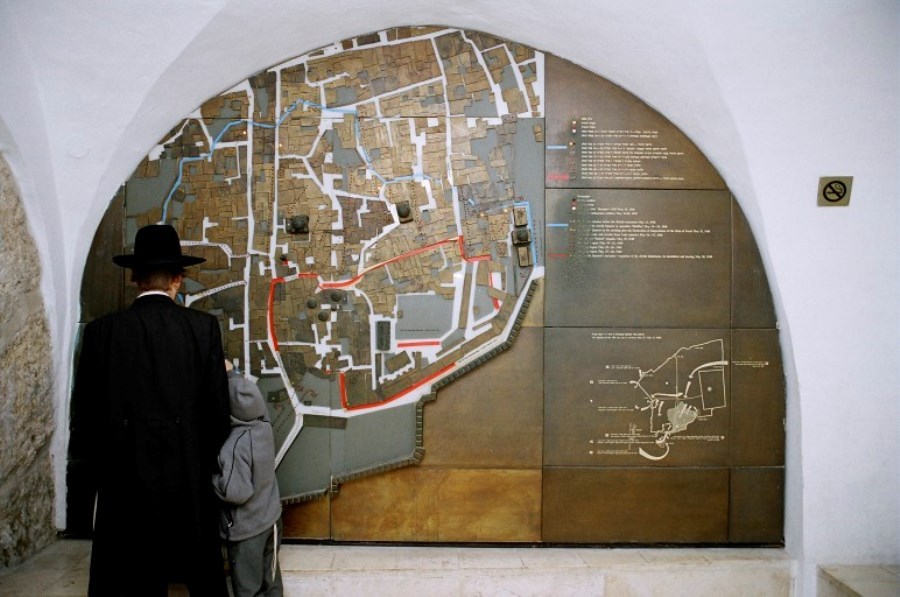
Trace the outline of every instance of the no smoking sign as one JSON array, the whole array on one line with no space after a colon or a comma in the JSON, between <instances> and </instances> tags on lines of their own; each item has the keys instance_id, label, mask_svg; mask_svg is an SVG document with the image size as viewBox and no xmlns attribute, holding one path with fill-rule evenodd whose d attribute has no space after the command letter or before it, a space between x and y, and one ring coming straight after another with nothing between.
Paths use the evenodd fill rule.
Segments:
<instances>
[{"instance_id":1,"label":"no smoking sign","mask_svg":"<svg viewBox=\"0 0 900 597\"><path fill-rule=\"evenodd\" d=\"M821 177L819 181L818 202L818 206L845 206L849 205L853 177L846 177L832 176L830 177Z\"/></svg>"}]
</instances>

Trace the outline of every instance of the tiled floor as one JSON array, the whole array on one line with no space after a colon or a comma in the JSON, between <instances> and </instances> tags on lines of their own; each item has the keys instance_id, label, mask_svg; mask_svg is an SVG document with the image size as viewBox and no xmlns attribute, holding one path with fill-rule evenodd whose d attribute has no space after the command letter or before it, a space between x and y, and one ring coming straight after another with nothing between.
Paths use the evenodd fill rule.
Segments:
<instances>
[{"instance_id":1,"label":"tiled floor","mask_svg":"<svg viewBox=\"0 0 900 597\"><path fill-rule=\"evenodd\" d=\"M868 597L897 597L900 593L900 566L824 566L819 569L818 596L823 597L851 597L855 596Z\"/></svg>"},{"instance_id":2,"label":"tiled floor","mask_svg":"<svg viewBox=\"0 0 900 597\"><path fill-rule=\"evenodd\" d=\"M285 545L281 557L286 595L323 596L358 595L374 596L403 595L606 595L611 596L664 595L791 595L793 583L793 563L781 549L636 549L429 547L386 546ZM85 595L87 585L90 542L65 540L55 543L14 570L0 573L0 595L30 595L60 596Z\"/></svg>"},{"instance_id":3,"label":"tiled floor","mask_svg":"<svg viewBox=\"0 0 900 597\"><path fill-rule=\"evenodd\" d=\"M281 554L286 595L323 596L360 595L372 596L405 595L592 595L623 596L644 595L739 595L792 595L794 564L781 549L667 549L515 548L304 545L284 545ZM90 541L59 540L15 569L0 571L0 596L81 596L86 594L90 553ZM883 597L900 595L900 566L826 566L819 571L818 594L824 597L843 596ZM186 591L173 587L169 595L186 595Z\"/></svg>"}]
</instances>

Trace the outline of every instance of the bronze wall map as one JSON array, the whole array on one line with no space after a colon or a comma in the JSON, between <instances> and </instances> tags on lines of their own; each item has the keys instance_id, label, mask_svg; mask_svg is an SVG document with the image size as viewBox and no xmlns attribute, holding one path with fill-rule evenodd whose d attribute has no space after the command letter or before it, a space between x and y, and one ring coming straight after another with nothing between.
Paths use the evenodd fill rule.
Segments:
<instances>
[{"instance_id":1,"label":"bronze wall map","mask_svg":"<svg viewBox=\"0 0 900 597\"><path fill-rule=\"evenodd\" d=\"M174 126L149 153L113 201L94 243L82 316L91 318L129 301L129 290L110 295L99 282L122 289L122 274L104 264L145 225L164 221L177 227L186 248L208 260L187 274L182 301L219 317L228 356L266 395L278 447L277 466L288 537L360 541L781 543L784 387L771 296L751 230L719 174L680 130L628 92L559 58L483 33L440 27L402 27L345 40L266 69L211 99ZM677 517L671 499L705 501L708 508ZM640 511L630 526L615 522Z\"/></svg>"}]
</instances>

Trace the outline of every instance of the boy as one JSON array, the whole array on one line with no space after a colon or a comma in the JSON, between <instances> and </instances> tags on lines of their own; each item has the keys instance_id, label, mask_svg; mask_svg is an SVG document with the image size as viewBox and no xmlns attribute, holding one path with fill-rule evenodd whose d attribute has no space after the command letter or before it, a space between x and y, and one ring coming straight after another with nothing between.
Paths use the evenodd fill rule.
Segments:
<instances>
[{"instance_id":1,"label":"boy","mask_svg":"<svg viewBox=\"0 0 900 597\"><path fill-rule=\"evenodd\" d=\"M277 556L280 541L281 511L280 496L274 472L274 437L265 402L256 384L242 376L226 359L231 409L231 433L219 452L219 472L213 476L213 485L222 502L221 517L221 533L225 541L231 569L232 586L235 596L254 595L282 596L281 576Z\"/></svg>"}]
</instances>

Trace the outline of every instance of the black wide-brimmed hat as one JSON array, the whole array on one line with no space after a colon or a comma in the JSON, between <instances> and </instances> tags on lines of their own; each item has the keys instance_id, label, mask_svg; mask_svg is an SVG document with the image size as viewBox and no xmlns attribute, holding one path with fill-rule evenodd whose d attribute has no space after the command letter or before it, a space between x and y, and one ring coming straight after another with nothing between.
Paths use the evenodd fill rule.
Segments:
<instances>
[{"instance_id":1,"label":"black wide-brimmed hat","mask_svg":"<svg viewBox=\"0 0 900 597\"><path fill-rule=\"evenodd\" d=\"M163 224L155 224L140 228L137 232L134 245L134 253L114 256L113 260L115 264L126 268L187 266L194 265L204 262L205 258L198 257L182 254L180 242L177 232L171 225Z\"/></svg>"}]
</instances>

